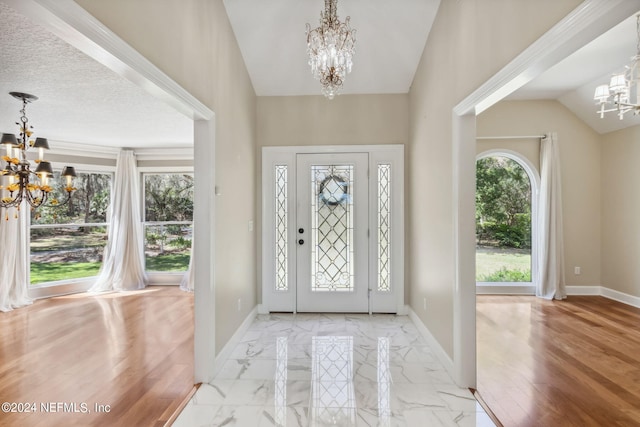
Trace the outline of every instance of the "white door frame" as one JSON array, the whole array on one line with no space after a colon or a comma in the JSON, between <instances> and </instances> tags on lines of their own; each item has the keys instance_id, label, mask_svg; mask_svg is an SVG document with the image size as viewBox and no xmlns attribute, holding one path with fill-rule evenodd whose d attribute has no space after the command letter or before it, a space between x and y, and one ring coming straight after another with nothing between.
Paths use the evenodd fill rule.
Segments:
<instances>
[{"instance_id":1,"label":"white door frame","mask_svg":"<svg viewBox=\"0 0 640 427\"><path fill-rule=\"evenodd\" d=\"M501 70L465 98L452 109L453 175L454 249L455 253L453 329L453 352L454 378L459 386L476 388L476 349L475 222L475 170L476 148L476 116L532 80L576 50L590 42L640 9L640 0L586 0L521 53Z\"/></svg>"},{"instance_id":2,"label":"white door frame","mask_svg":"<svg viewBox=\"0 0 640 427\"><path fill-rule=\"evenodd\" d=\"M369 163L370 183L376 180L371 180L379 164L390 164L392 169L391 179L393 211L391 216L392 226L391 243L392 247L391 278L393 292L378 292L377 287L377 263L369 262L369 283L372 290L369 305L369 312L394 312L400 314L407 314L404 298L404 144L391 145L302 146L274 147L262 147L262 302L258 310L262 313L277 311L296 312L295 267L295 245L296 241L295 206L293 197L287 198L288 221L288 254L287 263L289 285L285 291L275 291L275 225L274 184L276 166L288 166L288 195L296 194L295 180L296 172L296 155L318 153L369 153ZM369 260L377 258L377 233L373 233L372 224L377 224L377 209L369 209L370 217ZM369 184L370 207L372 201L377 201L377 186Z\"/></svg>"}]
</instances>

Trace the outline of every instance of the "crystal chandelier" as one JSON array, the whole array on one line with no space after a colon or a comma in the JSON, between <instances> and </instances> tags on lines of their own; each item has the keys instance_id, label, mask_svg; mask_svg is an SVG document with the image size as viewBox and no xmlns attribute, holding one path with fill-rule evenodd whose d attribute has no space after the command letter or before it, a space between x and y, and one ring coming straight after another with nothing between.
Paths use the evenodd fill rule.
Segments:
<instances>
[{"instance_id":1,"label":"crystal chandelier","mask_svg":"<svg viewBox=\"0 0 640 427\"><path fill-rule=\"evenodd\" d=\"M640 114L640 92L638 88L640 81L639 67L640 59L640 15L637 15L636 20L637 46L635 56L631 58L631 63L625 67L625 71L618 74L614 74L611 78L609 85L605 84L598 86L595 91L594 100L600 105L599 114L602 119L605 113L612 112L616 112L621 121L627 112L633 111L635 116ZM631 99L635 99L635 103L631 102Z\"/></svg>"},{"instance_id":2,"label":"crystal chandelier","mask_svg":"<svg viewBox=\"0 0 640 427\"><path fill-rule=\"evenodd\" d=\"M346 17L344 23L340 22L337 15L337 0L325 0L325 8L320 17L320 26L312 30L310 24L306 24L307 32L307 51L313 76L321 82L323 94L331 100L341 90L346 74L351 73L352 63L352 58L355 52L355 31L350 28L350 17Z\"/></svg>"},{"instance_id":3,"label":"crystal chandelier","mask_svg":"<svg viewBox=\"0 0 640 427\"><path fill-rule=\"evenodd\" d=\"M25 93L15 92L9 92L14 97L22 101L22 108L20 112L20 122L16 122L20 131L18 138L15 134L3 133L0 143L6 147L6 155L2 156L5 166L0 172L0 202L0 208L7 208L14 207L18 209L25 199L32 208L43 206L60 206L69 201L72 192L76 190L72 185L72 180L76 175L75 168L67 166L63 169L61 176L66 177L66 184L65 189L67 196L62 202L52 197L49 201L49 196L52 191L49 181L53 174L52 164L43 158L44 150L49 148L47 139L38 137L34 140L30 139L33 133L33 127L29 125L26 113L26 105L30 102L37 100L36 96ZM37 165L35 171L31 171L31 165L27 157L27 149L38 149L38 159L34 161Z\"/></svg>"}]
</instances>

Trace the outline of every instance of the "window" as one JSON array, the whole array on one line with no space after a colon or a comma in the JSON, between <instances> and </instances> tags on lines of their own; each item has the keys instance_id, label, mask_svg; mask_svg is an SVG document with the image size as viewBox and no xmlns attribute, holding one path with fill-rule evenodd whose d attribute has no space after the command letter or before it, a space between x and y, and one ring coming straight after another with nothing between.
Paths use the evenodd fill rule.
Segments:
<instances>
[{"instance_id":1,"label":"window","mask_svg":"<svg viewBox=\"0 0 640 427\"><path fill-rule=\"evenodd\" d=\"M275 168L275 248L276 268L275 287L276 291L288 291L288 190L288 172L287 165L277 165Z\"/></svg>"},{"instance_id":2,"label":"window","mask_svg":"<svg viewBox=\"0 0 640 427\"><path fill-rule=\"evenodd\" d=\"M158 272L178 272L187 270L189 263L192 240L193 202L193 174L175 173L173 174L144 174L144 216L145 256L146 270Z\"/></svg>"},{"instance_id":3,"label":"window","mask_svg":"<svg viewBox=\"0 0 640 427\"><path fill-rule=\"evenodd\" d=\"M377 221L378 235L378 291L387 292L391 292L391 243L390 239L391 235L391 188L391 164L378 164L378 187L377 191L378 205Z\"/></svg>"},{"instance_id":4,"label":"window","mask_svg":"<svg viewBox=\"0 0 640 427\"><path fill-rule=\"evenodd\" d=\"M79 173L74 183L77 190L66 204L55 207L43 207L33 210L31 214L30 238L30 270L31 284L36 285L41 283L95 276L101 267L104 248L107 242L107 215L110 199L112 173ZM64 180L55 172L53 182L60 183L59 187L54 189L52 196L62 202L67 198L63 188Z\"/></svg>"},{"instance_id":5,"label":"window","mask_svg":"<svg viewBox=\"0 0 640 427\"><path fill-rule=\"evenodd\" d=\"M532 181L529 173L517 159L504 154L481 158L477 161L476 178L476 282L532 282Z\"/></svg>"}]
</instances>

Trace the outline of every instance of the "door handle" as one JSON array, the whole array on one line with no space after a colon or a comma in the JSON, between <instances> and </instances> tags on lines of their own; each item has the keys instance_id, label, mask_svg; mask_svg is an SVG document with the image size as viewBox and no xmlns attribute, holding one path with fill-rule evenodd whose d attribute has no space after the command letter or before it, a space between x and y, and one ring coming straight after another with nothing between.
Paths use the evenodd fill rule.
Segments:
<instances>
[{"instance_id":1,"label":"door handle","mask_svg":"<svg viewBox=\"0 0 640 427\"><path fill-rule=\"evenodd\" d=\"M303 234L304 233L304 229L303 228L299 228L298 230L299 234Z\"/></svg>"},{"instance_id":2,"label":"door handle","mask_svg":"<svg viewBox=\"0 0 640 427\"><path fill-rule=\"evenodd\" d=\"M304 240L303 239L299 239L298 242L301 246L302 245L304 244Z\"/></svg>"}]
</instances>

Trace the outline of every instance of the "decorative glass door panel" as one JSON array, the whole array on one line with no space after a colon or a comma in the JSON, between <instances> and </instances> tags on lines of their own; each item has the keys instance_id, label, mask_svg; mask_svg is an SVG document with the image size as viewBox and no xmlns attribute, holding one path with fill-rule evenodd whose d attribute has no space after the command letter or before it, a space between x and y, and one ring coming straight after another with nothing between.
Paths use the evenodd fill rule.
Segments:
<instances>
[{"instance_id":1,"label":"decorative glass door panel","mask_svg":"<svg viewBox=\"0 0 640 427\"><path fill-rule=\"evenodd\" d=\"M353 201L352 197L353 189L353 165L313 165L311 169L311 193L318 197L311 197L311 287L313 292L353 292Z\"/></svg>"},{"instance_id":2,"label":"decorative glass door panel","mask_svg":"<svg viewBox=\"0 0 640 427\"><path fill-rule=\"evenodd\" d=\"M367 247L368 213L368 186L367 177L368 155L364 153L347 153L343 154L298 154L297 159L297 305L297 311L345 311L368 312Z\"/></svg>"}]
</instances>

